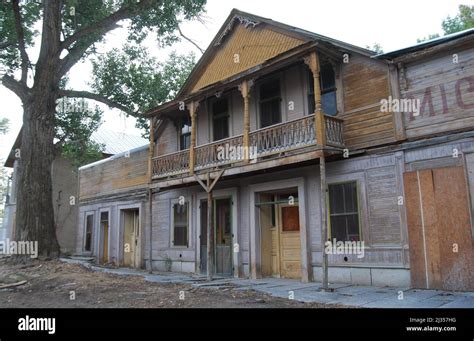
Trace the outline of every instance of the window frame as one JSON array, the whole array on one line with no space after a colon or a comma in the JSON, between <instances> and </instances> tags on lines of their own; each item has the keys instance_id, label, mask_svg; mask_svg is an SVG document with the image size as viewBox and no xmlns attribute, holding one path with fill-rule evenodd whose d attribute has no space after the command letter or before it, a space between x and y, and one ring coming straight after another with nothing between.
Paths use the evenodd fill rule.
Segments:
<instances>
[{"instance_id":1,"label":"window frame","mask_svg":"<svg viewBox=\"0 0 474 341\"><path fill-rule=\"evenodd\" d=\"M233 136L232 127L231 104L231 99L229 95L222 95L218 98L214 98L210 100L208 105L210 114L210 130L209 134L211 138L210 141L214 142L232 137ZM228 136L220 139L215 139L214 128L214 124L215 118L227 117L227 122ZM221 100L225 100L227 103L227 113L221 113L217 115L214 114L214 104Z\"/></svg>"},{"instance_id":2,"label":"window frame","mask_svg":"<svg viewBox=\"0 0 474 341\"><path fill-rule=\"evenodd\" d=\"M258 82L257 86L258 90L258 100L257 104L258 112L258 129L263 129L274 125L279 124L284 122L284 118L285 110L283 110L282 105L283 100L284 96L284 90L282 82L283 76L280 74L264 79ZM270 102L278 99L279 105L279 111L280 121L276 123L273 123L264 127L262 125L262 104ZM261 89L264 84L274 82L278 83L279 91L279 96L275 96L268 98L262 99L262 93Z\"/></svg>"},{"instance_id":3,"label":"window frame","mask_svg":"<svg viewBox=\"0 0 474 341\"><path fill-rule=\"evenodd\" d=\"M323 89L322 67L319 73L319 78L321 93L321 105L323 108L323 95L334 92L336 110L334 114L329 114L323 111L325 115L333 116L337 116L340 112L339 108L338 89L338 80L336 74L337 70L335 68L332 64L322 64L326 67L330 67L334 75L334 86L329 88ZM314 114L315 109L314 94L314 86L313 84L314 80L312 72L308 67L307 69L307 91L308 111L308 115Z\"/></svg>"},{"instance_id":4,"label":"window frame","mask_svg":"<svg viewBox=\"0 0 474 341\"><path fill-rule=\"evenodd\" d=\"M90 253L92 254L94 250L94 240L95 220L95 212L85 212L84 218L83 243L83 252L86 253ZM90 235L90 250L86 249L87 242L87 238L88 232L87 234L88 221L88 217L92 216L91 230Z\"/></svg>"},{"instance_id":5,"label":"window frame","mask_svg":"<svg viewBox=\"0 0 474 341\"><path fill-rule=\"evenodd\" d=\"M191 118L188 116L184 117L183 117L179 120L179 124L177 129L178 137L178 151L182 151L190 149L191 132L192 128L191 122ZM188 136L189 142L189 146L186 148L182 148L182 138L186 136ZM186 124L184 123L189 123L189 132L185 133L181 132Z\"/></svg>"},{"instance_id":6,"label":"window frame","mask_svg":"<svg viewBox=\"0 0 474 341\"><path fill-rule=\"evenodd\" d=\"M187 223L186 227L187 227L186 235L187 245L175 245L174 239L175 233L175 214L174 209L175 205L179 205L179 200L177 199L171 200L170 205L170 243L170 248L183 249L189 249L192 244L191 238L191 201L186 198L184 203L187 207L187 215L186 219Z\"/></svg>"},{"instance_id":7,"label":"window frame","mask_svg":"<svg viewBox=\"0 0 474 341\"><path fill-rule=\"evenodd\" d=\"M328 205L327 209L328 219L328 237L332 242L333 238L332 232L331 213L331 201L329 197L330 193L329 190L329 186L334 185L341 185L349 183L355 183L356 187L356 194L357 214L359 241L364 241L364 233L362 223L362 217L361 196L360 181L357 179L350 179L352 180L347 180L331 182L327 183L328 191ZM339 214L342 215L349 215L354 213L350 213L348 214ZM348 241L347 239L343 241Z\"/></svg>"}]
</instances>

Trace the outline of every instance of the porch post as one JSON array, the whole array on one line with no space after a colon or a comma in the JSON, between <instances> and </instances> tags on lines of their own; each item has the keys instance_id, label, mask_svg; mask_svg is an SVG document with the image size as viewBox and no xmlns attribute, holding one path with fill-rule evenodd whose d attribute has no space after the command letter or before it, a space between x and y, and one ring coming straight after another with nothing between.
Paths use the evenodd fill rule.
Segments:
<instances>
[{"instance_id":1,"label":"porch post","mask_svg":"<svg viewBox=\"0 0 474 341\"><path fill-rule=\"evenodd\" d=\"M247 164L249 161L249 148L250 140L249 142L250 125L249 102L249 96L250 90L253 84L253 81L244 80L239 86L239 89L242 95L244 102L244 109L243 132L243 140L244 156L244 160Z\"/></svg>"},{"instance_id":2,"label":"porch post","mask_svg":"<svg viewBox=\"0 0 474 341\"><path fill-rule=\"evenodd\" d=\"M189 158L189 170L190 174L194 174L195 156L196 134L196 113L198 105L198 102L193 101L188 104L188 108L191 120L191 135L190 139Z\"/></svg>"},{"instance_id":3,"label":"porch post","mask_svg":"<svg viewBox=\"0 0 474 341\"><path fill-rule=\"evenodd\" d=\"M213 198L211 186L210 175L211 174L207 173L207 188L209 189L207 192L207 221L208 225L207 230L207 277L209 281L212 280L214 263L213 259L214 253L214 240L213 235L214 237L213 224Z\"/></svg>"},{"instance_id":4,"label":"porch post","mask_svg":"<svg viewBox=\"0 0 474 341\"><path fill-rule=\"evenodd\" d=\"M153 167L154 145L154 138L155 120L156 119L152 118L149 120L150 124L150 134L149 157L149 162L148 166L149 178L149 209L149 273L151 274L153 270L152 263L152 229L153 225L152 202L153 192L151 186L153 174Z\"/></svg>"},{"instance_id":5,"label":"porch post","mask_svg":"<svg viewBox=\"0 0 474 341\"><path fill-rule=\"evenodd\" d=\"M320 75L320 68L319 57L317 52L312 52L309 56L305 58L305 62L309 67L313 75L314 90L315 112L315 128L316 140L318 144L322 147L326 146L325 123L324 118L324 114L322 110L321 98Z\"/></svg>"},{"instance_id":6,"label":"porch post","mask_svg":"<svg viewBox=\"0 0 474 341\"><path fill-rule=\"evenodd\" d=\"M305 58L305 62L309 67L313 75L314 87L315 113L315 131L317 144L323 148L320 158L320 186L321 232L322 271L323 275L322 282L323 290L328 290L328 256L325 250L325 243L328 239L327 212L327 194L326 171L324 149L326 142L325 124L324 115L321 102L320 71L320 66L318 53L314 51L309 56Z\"/></svg>"}]
</instances>

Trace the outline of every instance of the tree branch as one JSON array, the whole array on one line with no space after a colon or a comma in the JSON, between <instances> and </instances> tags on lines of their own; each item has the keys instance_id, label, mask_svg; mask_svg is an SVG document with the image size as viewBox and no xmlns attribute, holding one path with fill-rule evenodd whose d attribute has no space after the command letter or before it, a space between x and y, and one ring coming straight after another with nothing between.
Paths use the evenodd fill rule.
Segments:
<instances>
[{"instance_id":1,"label":"tree branch","mask_svg":"<svg viewBox=\"0 0 474 341\"><path fill-rule=\"evenodd\" d=\"M62 49L67 49L73 44L82 38L90 35L99 33L104 34L111 30L115 28L118 21L131 18L134 14L142 10L151 5L152 1L150 0L141 0L133 7L123 7L118 10L110 15L104 18L89 26L79 30L65 39L61 44Z\"/></svg>"},{"instance_id":2,"label":"tree branch","mask_svg":"<svg viewBox=\"0 0 474 341\"><path fill-rule=\"evenodd\" d=\"M190 38L184 35L181 29L178 24L178 30L180 35L186 40L192 44L198 49L199 49L201 53L204 53L204 49L203 49L195 42Z\"/></svg>"},{"instance_id":3,"label":"tree branch","mask_svg":"<svg viewBox=\"0 0 474 341\"><path fill-rule=\"evenodd\" d=\"M26 85L25 83L15 80L12 76L8 75L4 75L2 79L2 84L7 88L13 92L24 102L28 99L28 97L30 94L30 90Z\"/></svg>"},{"instance_id":4,"label":"tree branch","mask_svg":"<svg viewBox=\"0 0 474 341\"><path fill-rule=\"evenodd\" d=\"M135 112L126 107L107 98L98 94L95 94L88 91L64 90L59 90L59 97L78 98L85 98L93 100L107 105L110 107L118 109L124 112L129 115L133 116L137 116L140 114L137 112Z\"/></svg>"},{"instance_id":5,"label":"tree branch","mask_svg":"<svg viewBox=\"0 0 474 341\"><path fill-rule=\"evenodd\" d=\"M13 0L12 4L15 20L15 27L17 35L18 43L18 47L20 52L21 60L21 82L26 85L27 80L28 68L30 63L28 55L26 49L24 31L22 26L20 9L19 4L19 0Z\"/></svg>"},{"instance_id":6,"label":"tree branch","mask_svg":"<svg viewBox=\"0 0 474 341\"><path fill-rule=\"evenodd\" d=\"M6 49L7 48L16 44L15 42L7 41L3 41L5 42L0 42L0 50Z\"/></svg>"}]
</instances>

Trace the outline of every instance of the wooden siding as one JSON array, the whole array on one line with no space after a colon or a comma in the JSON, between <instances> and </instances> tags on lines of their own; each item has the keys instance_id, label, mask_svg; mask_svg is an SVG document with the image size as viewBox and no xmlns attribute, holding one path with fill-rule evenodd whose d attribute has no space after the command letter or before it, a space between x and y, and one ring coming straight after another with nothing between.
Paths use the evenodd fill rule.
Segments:
<instances>
[{"instance_id":1,"label":"wooden siding","mask_svg":"<svg viewBox=\"0 0 474 341\"><path fill-rule=\"evenodd\" d=\"M146 185L148 181L147 169L148 165L148 149L144 149L131 154L127 157L126 155L113 159L102 162L79 171L80 195L81 199L115 193L120 190L125 190L129 188L133 188Z\"/></svg>"},{"instance_id":2,"label":"wooden siding","mask_svg":"<svg viewBox=\"0 0 474 341\"><path fill-rule=\"evenodd\" d=\"M423 61L405 65L405 77L400 77L400 86L402 97L406 99L416 99L420 101L420 113L417 117L410 113L404 113L403 117L408 139L466 128L474 126L474 48L461 51L453 50L442 55ZM453 62L453 53L458 55L458 63Z\"/></svg>"},{"instance_id":3,"label":"wooden siding","mask_svg":"<svg viewBox=\"0 0 474 341\"><path fill-rule=\"evenodd\" d=\"M162 127L158 136L157 144L154 151L155 156L171 153L178 151L178 132L176 127L174 123L169 120L165 120L163 124L164 124L163 129Z\"/></svg>"},{"instance_id":4,"label":"wooden siding","mask_svg":"<svg viewBox=\"0 0 474 341\"><path fill-rule=\"evenodd\" d=\"M218 49L205 68L201 71L201 75L192 87L192 92L196 91L216 82L220 81L249 69L262 63L276 56L302 44L304 41L283 34L270 29L264 25L261 24L253 28L250 26L246 28L244 25L236 25L233 30ZM238 55L238 62L233 61L236 55Z\"/></svg>"},{"instance_id":5,"label":"wooden siding","mask_svg":"<svg viewBox=\"0 0 474 341\"><path fill-rule=\"evenodd\" d=\"M342 65L343 88L344 96L343 100L344 104L344 112L339 116L345 120L344 129L346 145L350 148L358 148L367 147L395 141L393 119L393 115L389 112L381 112L380 100L387 99L390 94L389 81L389 70L387 66L380 62L358 55L351 55L349 63Z\"/></svg>"}]
</instances>

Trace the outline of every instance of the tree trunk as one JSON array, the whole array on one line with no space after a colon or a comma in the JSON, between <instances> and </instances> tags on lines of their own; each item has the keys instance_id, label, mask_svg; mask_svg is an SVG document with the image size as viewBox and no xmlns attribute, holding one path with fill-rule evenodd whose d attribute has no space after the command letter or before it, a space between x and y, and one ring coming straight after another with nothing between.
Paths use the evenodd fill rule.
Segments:
<instances>
[{"instance_id":1,"label":"tree trunk","mask_svg":"<svg viewBox=\"0 0 474 341\"><path fill-rule=\"evenodd\" d=\"M59 257L59 246L56 235L56 227L54 221L54 211L53 204L51 171L54 154L54 147L53 143L54 135L55 101L54 91L34 91L31 102L24 104L23 128L21 139L21 147L19 155L18 182L18 194L17 198L15 240L38 242L38 256L54 258Z\"/></svg>"}]
</instances>

